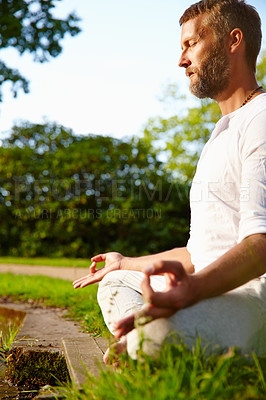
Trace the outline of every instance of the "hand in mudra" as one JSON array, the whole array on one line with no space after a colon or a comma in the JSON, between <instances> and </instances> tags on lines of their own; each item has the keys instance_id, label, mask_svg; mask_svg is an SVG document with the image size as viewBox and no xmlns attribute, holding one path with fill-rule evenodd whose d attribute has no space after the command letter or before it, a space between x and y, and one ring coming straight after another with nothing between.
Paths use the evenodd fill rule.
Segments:
<instances>
[{"instance_id":1,"label":"hand in mudra","mask_svg":"<svg viewBox=\"0 0 266 400\"><path fill-rule=\"evenodd\" d=\"M108 252L110 253L100 254L95 256L91 258L92 263L90 267L90 273L87 275L73 282L74 289L79 288L83 288L89 285L101 281L106 274L112 271L121 270L121 262L124 257L123 255L117 252ZM97 263L105 261L105 265L100 269L96 270Z\"/></svg>"},{"instance_id":2,"label":"hand in mudra","mask_svg":"<svg viewBox=\"0 0 266 400\"><path fill-rule=\"evenodd\" d=\"M188 274L181 263L177 261L160 261L148 266L143 269L144 277L141 285L142 293L145 303L143 308L116 322L115 327L115 337L119 339L120 338L128 333L138 325L144 325L155 319L162 318L169 318L178 311L182 309L190 306L197 301L197 293L195 283L195 275ZM166 286L163 292L157 292L152 289L150 279L151 275L158 275L158 274L166 276L165 277Z\"/></svg>"}]
</instances>

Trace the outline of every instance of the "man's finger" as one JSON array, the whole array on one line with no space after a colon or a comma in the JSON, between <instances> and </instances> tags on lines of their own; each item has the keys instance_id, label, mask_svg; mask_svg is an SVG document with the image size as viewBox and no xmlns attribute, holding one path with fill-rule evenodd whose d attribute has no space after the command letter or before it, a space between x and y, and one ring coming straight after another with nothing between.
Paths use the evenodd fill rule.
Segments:
<instances>
[{"instance_id":1,"label":"man's finger","mask_svg":"<svg viewBox=\"0 0 266 400\"><path fill-rule=\"evenodd\" d=\"M144 325L152 321L153 320L160 318L168 318L173 315L176 311L175 310L170 308L166 308L156 307L153 305L148 304L144 306L144 308L135 314L135 326L139 326Z\"/></svg>"},{"instance_id":2,"label":"man's finger","mask_svg":"<svg viewBox=\"0 0 266 400\"><path fill-rule=\"evenodd\" d=\"M79 288L77 287L83 288L87 286L88 285L101 281L104 276L104 267L103 267L93 273L91 273L73 282L74 289L75 288Z\"/></svg>"},{"instance_id":3,"label":"man's finger","mask_svg":"<svg viewBox=\"0 0 266 400\"><path fill-rule=\"evenodd\" d=\"M114 327L115 331L115 335L114 336L118 339L130 332L133 328L134 330L134 324L135 316L136 315L132 314L131 315L116 322L115 326Z\"/></svg>"},{"instance_id":4,"label":"man's finger","mask_svg":"<svg viewBox=\"0 0 266 400\"><path fill-rule=\"evenodd\" d=\"M76 285L83 282L86 278L87 280L88 275L84 276L78 279L73 282L73 285Z\"/></svg>"},{"instance_id":5,"label":"man's finger","mask_svg":"<svg viewBox=\"0 0 266 400\"><path fill-rule=\"evenodd\" d=\"M150 284L150 278L148 275L144 275L143 279L141 283L141 287L142 293L144 300L148 303L152 302L152 297L153 299L154 292Z\"/></svg>"},{"instance_id":6,"label":"man's finger","mask_svg":"<svg viewBox=\"0 0 266 400\"><path fill-rule=\"evenodd\" d=\"M179 289L180 288L176 287L174 288L164 292L154 292L149 301L152 305L153 306L159 308L163 308L175 310L175 312L182 308L182 303L181 305L182 300L182 296L181 295L179 300L178 291ZM144 292L143 294L144 298L145 298Z\"/></svg>"},{"instance_id":7,"label":"man's finger","mask_svg":"<svg viewBox=\"0 0 266 400\"><path fill-rule=\"evenodd\" d=\"M94 261L94 263L93 261L90 267L90 273L95 273L97 262Z\"/></svg>"},{"instance_id":8,"label":"man's finger","mask_svg":"<svg viewBox=\"0 0 266 400\"><path fill-rule=\"evenodd\" d=\"M179 288L175 287L166 291L162 292L155 292L152 288L150 284L150 277L146 275L144 275L144 277L141 283L141 285L142 295L145 301L146 302L151 304L154 306L161 308L169 308L169 305L177 311L180 307L178 303L178 292Z\"/></svg>"},{"instance_id":9,"label":"man's finger","mask_svg":"<svg viewBox=\"0 0 266 400\"><path fill-rule=\"evenodd\" d=\"M171 273L175 275L178 279L181 279L186 273L183 266L180 262L176 261L159 261L144 268L143 271L146 275L155 275L165 273Z\"/></svg>"},{"instance_id":10,"label":"man's finger","mask_svg":"<svg viewBox=\"0 0 266 400\"><path fill-rule=\"evenodd\" d=\"M86 282L82 283L80 287L82 288L88 285L101 281L105 274L104 271L104 267L101 268L94 272L96 273L89 274L87 277Z\"/></svg>"},{"instance_id":11,"label":"man's finger","mask_svg":"<svg viewBox=\"0 0 266 400\"><path fill-rule=\"evenodd\" d=\"M74 289L75 288L81 287L81 286L83 283L88 281L90 277L90 275L86 275L88 276L85 276L81 278L80 279L73 282Z\"/></svg>"},{"instance_id":12,"label":"man's finger","mask_svg":"<svg viewBox=\"0 0 266 400\"><path fill-rule=\"evenodd\" d=\"M93 262L97 262L95 263L101 262L106 260L106 254L101 254L97 255L91 258L92 263Z\"/></svg>"},{"instance_id":13,"label":"man's finger","mask_svg":"<svg viewBox=\"0 0 266 400\"><path fill-rule=\"evenodd\" d=\"M131 315L125 318L118 321L115 325L115 337L118 339L125 335L135 328L139 326L143 326L148 323L156 319L161 318L168 318L174 314L175 310L168 308L162 308L154 307L148 304L145 304L142 309Z\"/></svg>"},{"instance_id":14,"label":"man's finger","mask_svg":"<svg viewBox=\"0 0 266 400\"><path fill-rule=\"evenodd\" d=\"M78 279L73 282L74 287L75 286L87 279L90 275L91 274L95 273L97 263L96 262L92 262L92 263L89 268L90 272L89 274Z\"/></svg>"}]
</instances>

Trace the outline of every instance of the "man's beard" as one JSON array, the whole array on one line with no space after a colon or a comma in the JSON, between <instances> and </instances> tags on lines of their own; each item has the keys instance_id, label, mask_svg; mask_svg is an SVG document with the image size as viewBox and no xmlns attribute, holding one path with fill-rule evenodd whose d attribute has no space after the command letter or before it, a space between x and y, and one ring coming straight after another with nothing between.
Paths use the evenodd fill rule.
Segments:
<instances>
[{"instance_id":1,"label":"man's beard","mask_svg":"<svg viewBox=\"0 0 266 400\"><path fill-rule=\"evenodd\" d=\"M231 70L228 57L223 43L216 43L216 46L213 46L206 58L203 61L200 67L192 71L192 72L196 73L196 77L191 79L197 79L196 81L190 83L190 90L192 94L199 98L204 98L208 97L213 99L220 93L225 90L228 86L231 74Z\"/></svg>"}]
</instances>

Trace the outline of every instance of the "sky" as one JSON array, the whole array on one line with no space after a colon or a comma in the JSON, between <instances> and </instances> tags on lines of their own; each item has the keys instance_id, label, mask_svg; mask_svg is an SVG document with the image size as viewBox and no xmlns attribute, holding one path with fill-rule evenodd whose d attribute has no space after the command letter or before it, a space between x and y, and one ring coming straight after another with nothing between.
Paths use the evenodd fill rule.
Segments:
<instances>
[{"instance_id":1,"label":"sky","mask_svg":"<svg viewBox=\"0 0 266 400\"><path fill-rule=\"evenodd\" d=\"M0 50L0 58L10 67L18 69L30 82L30 94L24 94L22 90L14 100L10 91L10 84L5 84L3 92L3 103L0 103L0 138L6 135L15 122L27 120L34 123L42 123L46 121L53 121L72 129L77 134L89 134L110 135L119 138L130 135L140 135L149 118L161 115L164 111L164 106L159 100L167 84L171 82L177 83L181 92L188 94L188 82L183 69L178 67L178 61L181 53L180 46L180 37L181 31L178 21L185 9L192 4L192 0L63 0L55 3L54 15L64 17L74 9L81 20L80 25L82 32L74 37L66 36L62 43L63 49L62 54L46 63L41 64L33 61L33 56L26 52L22 57L12 48ZM262 48L266 49L266 0L249 0L248 3L254 6L261 16L264 40Z\"/></svg>"}]
</instances>

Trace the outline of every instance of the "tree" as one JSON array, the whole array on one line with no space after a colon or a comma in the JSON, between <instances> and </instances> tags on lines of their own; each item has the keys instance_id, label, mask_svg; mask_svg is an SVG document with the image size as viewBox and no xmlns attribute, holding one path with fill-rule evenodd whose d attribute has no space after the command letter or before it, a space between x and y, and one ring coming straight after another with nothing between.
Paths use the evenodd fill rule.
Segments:
<instances>
[{"instance_id":1,"label":"tree","mask_svg":"<svg viewBox=\"0 0 266 400\"><path fill-rule=\"evenodd\" d=\"M152 147L156 148L158 152L165 152L167 157L166 167L174 173L178 178L187 183L191 182L194 175L197 162L203 147L209 138L214 126L221 116L220 108L216 102L209 99L195 100L197 106L189 106L184 109L184 105L188 104L185 97L180 95L177 84L170 84L166 89L163 99L165 102L170 100L175 106L175 110L179 110L178 115L173 115L168 118L160 117L149 119L144 130L144 140ZM266 86L266 51L263 51L257 68L257 78L260 85Z\"/></svg>"},{"instance_id":2,"label":"tree","mask_svg":"<svg viewBox=\"0 0 266 400\"><path fill-rule=\"evenodd\" d=\"M93 135L77 136L72 131L54 123L38 124L24 122L14 127L0 149L0 254L32 256L42 255L88 257L103 251L120 251L130 255L136 255L162 251L186 243L189 221L188 191L186 185L173 184L170 174L166 173L162 164L148 145L144 141L134 137L125 141L114 138Z\"/></svg>"},{"instance_id":3,"label":"tree","mask_svg":"<svg viewBox=\"0 0 266 400\"><path fill-rule=\"evenodd\" d=\"M0 45L1 49L12 47L16 49L21 54L27 51L34 55L34 60L40 62L48 61L50 57L55 57L59 55L62 50L61 41L67 32L73 37L81 31L77 25L79 20L74 13L69 14L65 19L60 19L53 17L51 10L55 7L54 3L62 0L0 0ZM1 86L9 80L12 84L12 91L15 97L19 89L23 89L26 94L29 90L29 81L19 73L19 71L8 66L4 62L0 61L0 101L2 101Z\"/></svg>"},{"instance_id":4,"label":"tree","mask_svg":"<svg viewBox=\"0 0 266 400\"><path fill-rule=\"evenodd\" d=\"M260 59L260 61L257 66L257 79L259 84L265 88L266 86L266 50L263 50Z\"/></svg>"}]
</instances>

